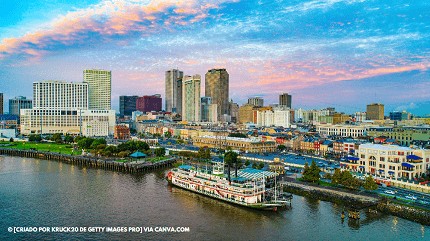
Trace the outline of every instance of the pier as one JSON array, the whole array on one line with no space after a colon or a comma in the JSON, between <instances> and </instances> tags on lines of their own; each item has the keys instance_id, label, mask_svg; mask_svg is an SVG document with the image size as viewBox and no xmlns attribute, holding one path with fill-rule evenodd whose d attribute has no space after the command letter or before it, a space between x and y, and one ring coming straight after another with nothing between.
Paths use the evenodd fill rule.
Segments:
<instances>
[{"instance_id":1,"label":"pier","mask_svg":"<svg viewBox=\"0 0 430 241\"><path fill-rule=\"evenodd\" d=\"M21 150L6 148L0 148L0 155L14 156L32 158L41 159L60 162L75 165L114 171L120 172L133 173L140 173L144 172L158 169L173 166L171 165L177 161L173 157L169 159L154 163L144 162L135 163L131 162L126 163L118 162L112 159L95 157L90 156L72 155L63 154L57 153L45 152L34 150Z\"/></svg>"}]
</instances>

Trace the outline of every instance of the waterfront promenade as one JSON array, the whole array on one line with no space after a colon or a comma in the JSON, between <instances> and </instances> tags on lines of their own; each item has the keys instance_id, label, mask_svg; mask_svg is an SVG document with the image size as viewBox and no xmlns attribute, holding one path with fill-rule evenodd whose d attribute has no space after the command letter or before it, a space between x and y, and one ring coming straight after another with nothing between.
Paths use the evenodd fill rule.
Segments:
<instances>
[{"instance_id":1,"label":"waterfront promenade","mask_svg":"<svg viewBox=\"0 0 430 241\"><path fill-rule=\"evenodd\" d=\"M50 152L46 152L34 150L20 150L8 148L0 148L0 155L5 155L23 157L33 158L57 161L70 164L85 166L93 168L99 168L108 170L132 173L136 173L148 171L171 166L177 160L173 157L165 160L153 163L149 162L142 161L132 162L118 162L112 159L106 158L102 158L90 156L74 155L63 154Z\"/></svg>"}]
</instances>

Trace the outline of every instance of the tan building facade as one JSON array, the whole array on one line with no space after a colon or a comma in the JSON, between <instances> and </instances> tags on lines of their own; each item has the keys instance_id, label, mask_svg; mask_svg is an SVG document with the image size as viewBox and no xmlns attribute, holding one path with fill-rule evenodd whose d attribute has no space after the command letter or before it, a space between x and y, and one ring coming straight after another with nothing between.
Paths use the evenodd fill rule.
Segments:
<instances>
[{"instance_id":1,"label":"tan building facade","mask_svg":"<svg viewBox=\"0 0 430 241\"><path fill-rule=\"evenodd\" d=\"M359 146L358 153L358 160L341 161L341 166L345 169L364 172L369 174L386 178L405 178L410 180L417 176L421 176L430 166L430 150L424 149L415 149L393 145L367 144L363 144Z\"/></svg>"},{"instance_id":2,"label":"tan building facade","mask_svg":"<svg viewBox=\"0 0 430 241\"><path fill-rule=\"evenodd\" d=\"M229 108L229 75L226 69L210 69L205 75L205 97L211 97L211 103L217 105L217 110L218 120L222 120L224 114L230 115Z\"/></svg>"},{"instance_id":3,"label":"tan building facade","mask_svg":"<svg viewBox=\"0 0 430 241\"><path fill-rule=\"evenodd\" d=\"M371 120L384 120L384 105L379 103L374 103L367 105L366 112L366 119Z\"/></svg>"},{"instance_id":4,"label":"tan building facade","mask_svg":"<svg viewBox=\"0 0 430 241\"><path fill-rule=\"evenodd\" d=\"M253 114L254 106L250 104L246 104L244 105L239 107L239 121L237 122L242 123L253 123Z\"/></svg>"},{"instance_id":5,"label":"tan building facade","mask_svg":"<svg viewBox=\"0 0 430 241\"><path fill-rule=\"evenodd\" d=\"M235 150L252 153L270 152L274 152L276 149L276 142L264 142L259 139L255 138L242 138L228 137L206 136L201 136L199 137L193 137L193 145L199 147L220 148L225 149L229 147Z\"/></svg>"}]
</instances>

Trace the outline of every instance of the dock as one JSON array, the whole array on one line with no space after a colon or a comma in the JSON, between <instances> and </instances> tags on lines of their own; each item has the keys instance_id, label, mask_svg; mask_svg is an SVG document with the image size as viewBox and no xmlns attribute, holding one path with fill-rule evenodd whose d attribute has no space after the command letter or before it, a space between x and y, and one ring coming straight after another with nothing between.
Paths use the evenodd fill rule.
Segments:
<instances>
[{"instance_id":1,"label":"dock","mask_svg":"<svg viewBox=\"0 0 430 241\"><path fill-rule=\"evenodd\" d=\"M176 159L172 157L172 158L155 163L145 162L133 163L135 162L125 162L127 163L118 162L112 159L88 156L75 155L61 154L59 153L45 152L34 150L21 150L6 148L0 148L0 155L4 155L30 158L41 159L60 162L73 165L83 166L87 167L115 171L119 172L134 173L140 173L168 167L172 166L172 164L176 162Z\"/></svg>"}]
</instances>

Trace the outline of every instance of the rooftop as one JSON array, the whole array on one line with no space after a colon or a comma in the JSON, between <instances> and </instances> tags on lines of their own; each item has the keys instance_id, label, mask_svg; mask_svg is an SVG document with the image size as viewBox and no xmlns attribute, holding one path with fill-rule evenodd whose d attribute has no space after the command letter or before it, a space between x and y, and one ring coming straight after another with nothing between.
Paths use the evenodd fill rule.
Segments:
<instances>
[{"instance_id":1,"label":"rooftop","mask_svg":"<svg viewBox=\"0 0 430 241\"><path fill-rule=\"evenodd\" d=\"M368 144L363 144L359 146L360 149L364 148L373 149L383 150L390 151L412 151L414 150L408 147L404 147L396 145L384 145L378 144L366 143Z\"/></svg>"}]
</instances>

